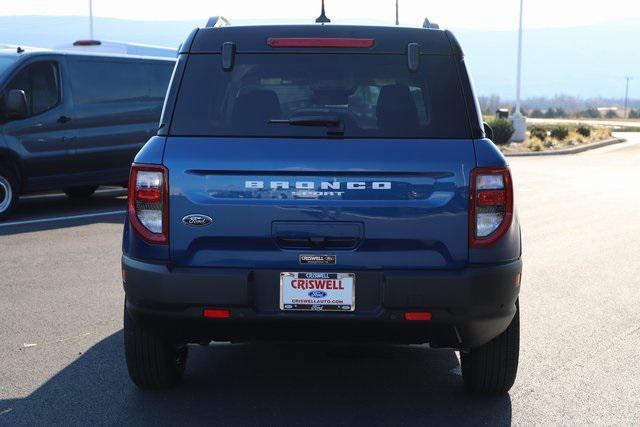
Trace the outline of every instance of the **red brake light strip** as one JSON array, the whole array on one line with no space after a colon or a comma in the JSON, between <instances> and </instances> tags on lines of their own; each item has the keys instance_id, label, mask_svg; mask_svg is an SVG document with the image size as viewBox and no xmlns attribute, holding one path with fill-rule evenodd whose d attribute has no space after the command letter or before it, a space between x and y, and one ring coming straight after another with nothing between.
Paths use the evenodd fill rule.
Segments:
<instances>
[{"instance_id":1,"label":"red brake light strip","mask_svg":"<svg viewBox=\"0 0 640 427\"><path fill-rule=\"evenodd\" d=\"M319 48L370 48L374 46L376 40L368 38L364 39L358 38L269 38L267 44L271 47L277 48L296 47Z\"/></svg>"}]
</instances>

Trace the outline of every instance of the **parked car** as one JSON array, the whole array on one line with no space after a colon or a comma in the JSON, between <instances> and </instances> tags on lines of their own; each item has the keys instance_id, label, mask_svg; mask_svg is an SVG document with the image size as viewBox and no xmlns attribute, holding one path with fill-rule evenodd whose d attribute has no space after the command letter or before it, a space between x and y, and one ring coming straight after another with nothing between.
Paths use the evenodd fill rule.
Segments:
<instances>
[{"instance_id":1,"label":"parked car","mask_svg":"<svg viewBox=\"0 0 640 427\"><path fill-rule=\"evenodd\" d=\"M168 94L160 131L139 152L132 167L129 186L129 214L124 227L122 269L125 293L124 327L126 363L133 382L145 390L176 385L184 372L189 344L207 344L211 341L293 340L376 341L444 347L460 351L463 381L471 391L504 394L515 382L519 352L519 293L522 267L520 227L514 205L512 179L506 160L489 138L491 130L483 124L460 46L451 32L436 28L330 26L252 26L196 29L183 44Z\"/></svg>"},{"instance_id":2,"label":"parked car","mask_svg":"<svg viewBox=\"0 0 640 427\"><path fill-rule=\"evenodd\" d=\"M100 184L126 185L131 162L137 152L157 129L163 101L175 60L158 58L35 50L14 49L0 49L0 219L8 218L20 195L29 192L57 189L63 189L71 198L88 198Z\"/></svg>"}]
</instances>

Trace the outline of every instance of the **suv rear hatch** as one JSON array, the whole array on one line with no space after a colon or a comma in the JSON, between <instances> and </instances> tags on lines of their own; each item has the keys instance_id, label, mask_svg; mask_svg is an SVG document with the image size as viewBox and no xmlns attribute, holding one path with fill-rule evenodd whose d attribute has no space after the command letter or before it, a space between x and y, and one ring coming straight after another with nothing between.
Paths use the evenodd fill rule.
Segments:
<instances>
[{"instance_id":1,"label":"suv rear hatch","mask_svg":"<svg viewBox=\"0 0 640 427\"><path fill-rule=\"evenodd\" d=\"M300 255L336 255L338 269L451 269L465 266L468 256L468 177L475 164L473 142L453 56L443 55L422 55L418 72L408 70L406 54L358 54L237 53L231 70L223 70L220 54L190 55L185 68L166 143L164 162L169 171L170 247L172 262L179 266L300 269ZM209 216L213 222L204 226L187 225L183 219L192 214Z\"/></svg>"}]
</instances>

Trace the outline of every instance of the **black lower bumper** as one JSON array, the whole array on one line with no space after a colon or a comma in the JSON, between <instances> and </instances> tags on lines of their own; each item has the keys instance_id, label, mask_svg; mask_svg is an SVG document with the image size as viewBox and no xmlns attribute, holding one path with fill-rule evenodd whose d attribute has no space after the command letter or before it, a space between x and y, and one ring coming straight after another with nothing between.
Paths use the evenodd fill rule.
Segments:
<instances>
[{"instance_id":1,"label":"black lower bumper","mask_svg":"<svg viewBox=\"0 0 640 427\"><path fill-rule=\"evenodd\" d=\"M515 313L519 287L516 283L522 267L520 260L504 264L472 267L452 271L418 270L411 271L377 270L353 271L357 276L355 312L346 313L282 312L279 308L279 270L199 268L170 268L166 265L139 261L124 256L122 261L128 312L148 328L176 342L239 341L275 339L309 341L323 340L336 341L382 341L404 343L430 343L433 347L470 348L486 343L506 329ZM203 308L223 308L231 310L229 319L204 319ZM432 315L431 321L406 321L403 314L408 311L429 311Z\"/></svg>"}]
</instances>

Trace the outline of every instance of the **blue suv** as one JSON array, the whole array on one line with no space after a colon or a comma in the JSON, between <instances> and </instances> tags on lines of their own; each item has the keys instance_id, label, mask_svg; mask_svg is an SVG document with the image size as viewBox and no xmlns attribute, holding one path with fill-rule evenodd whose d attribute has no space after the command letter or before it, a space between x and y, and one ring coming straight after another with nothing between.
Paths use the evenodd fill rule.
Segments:
<instances>
[{"instance_id":1,"label":"blue suv","mask_svg":"<svg viewBox=\"0 0 640 427\"><path fill-rule=\"evenodd\" d=\"M129 186L129 214L124 228L122 268L126 296L124 318L126 360L132 381L143 389L170 387L179 381L186 365L188 345L222 341L282 340L377 341L446 347L460 351L464 383L469 390L485 393L505 393L516 378L519 349L519 294L522 264L520 228L515 210L511 175L504 157L490 140L492 130L484 125L459 44L450 32L428 27L302 26L209 27L194 30L181 48L163 110L160 130L140 151L132 165Z\"/></svg>"}]
</instances>

